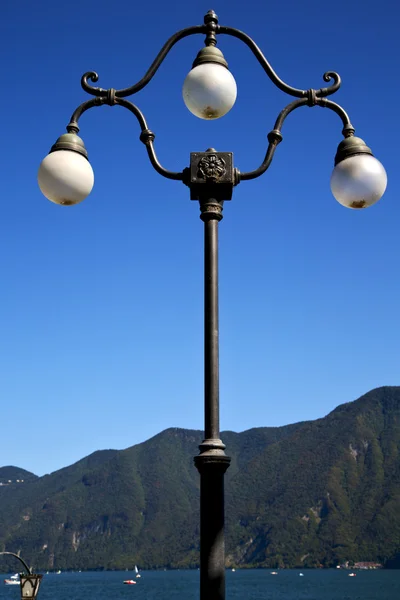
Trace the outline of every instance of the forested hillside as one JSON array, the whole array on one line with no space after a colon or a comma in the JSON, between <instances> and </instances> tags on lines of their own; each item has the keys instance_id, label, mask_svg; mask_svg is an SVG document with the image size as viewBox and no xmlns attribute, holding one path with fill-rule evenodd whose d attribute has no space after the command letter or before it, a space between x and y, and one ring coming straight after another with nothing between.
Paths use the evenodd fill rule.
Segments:
<instances>
[{"instance_id":1,"label":"forested hillside","mask_svg":"<svg viewBox=\"0 0 400 600\"><path fill-rule=\"evenodd\" d=\"M226 535L227 565L254 566L333 566L344 561L376 561L397 567L400 554L400 387L384 387L372 391L356 401L341 405L323 419L276 428L257 428L242 433L224 432L221 436L233 461L226 475ZM0 550L18 551L39 569L131 568L136 562L144 568L197 566L199 542L199 476L192 463L202 437L201 432L171 428L143 443L122 451L110 450L99 451L71 466L40 478L26 472L23 485L0 485ZM10 473L24 473L21 469L5 467L0 470L0 479Z\"/></svg>"}]
</instances>

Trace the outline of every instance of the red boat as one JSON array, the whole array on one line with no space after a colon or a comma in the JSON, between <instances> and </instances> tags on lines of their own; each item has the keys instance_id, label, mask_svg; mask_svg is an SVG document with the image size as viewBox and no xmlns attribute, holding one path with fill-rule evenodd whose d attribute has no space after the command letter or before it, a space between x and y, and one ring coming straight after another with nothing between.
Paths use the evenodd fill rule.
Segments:
<instances>
[{"instance_id":1,"label":"red boat","mask_svg":"<svg viewBox=\"0 0 400 600\"><path fill-rule=\"evenodd\" d=\"M124 584L133 585L131 584L136 584L137 582L131 579L132 580L127 580L123 581Z\"/></svg>"}]
</instances>

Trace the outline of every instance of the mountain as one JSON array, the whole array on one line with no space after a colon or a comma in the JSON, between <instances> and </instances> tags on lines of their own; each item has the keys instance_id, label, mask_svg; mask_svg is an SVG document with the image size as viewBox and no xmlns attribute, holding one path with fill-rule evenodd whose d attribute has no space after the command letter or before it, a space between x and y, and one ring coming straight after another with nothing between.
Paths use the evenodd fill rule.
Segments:
<instances>
[{"instance_id":1,"label":"mountain","mask_svg":"<svg viewBox=\"0 0 400 600\"><path fill-rule=\"evenodd\" d=\"M224 432L221 436L233 461L226 474L226 537L227 565L248 566L333 566L346 560L382 562L395 567L400 562L400 387L384 387L373 390L356 401L341 405L324 418L276 428L256 428L242 433ZM39 569L131 568L136 562L144 568L197 567L199 540L199 476L192 463L203 434L198 431L170 428L145 442L122 451L112 450L99 451L71 466L40 478L33 476L22 485L0 485L0 550L18 551Z\"/></svg>"}]
</instances>

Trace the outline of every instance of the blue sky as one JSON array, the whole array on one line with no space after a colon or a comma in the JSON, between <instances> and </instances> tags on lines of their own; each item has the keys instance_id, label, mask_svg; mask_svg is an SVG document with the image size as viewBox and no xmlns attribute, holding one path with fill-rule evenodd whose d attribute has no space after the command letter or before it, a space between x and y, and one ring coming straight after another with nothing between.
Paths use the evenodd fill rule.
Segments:
<instances>
[{"instance_id":1,"label":"blue sky","mask_svg":"<svg viewBox=\"0 0 400 600\"><path fill-rule=\"evenodd\" d=\"M320 88L324 71L335 70L342 76L342 87L331 99L343 105L360 135L386 167L389 183L385 196L377 205L362 212L347 210L335 201L328 186L337 145L341 140L341 122L335 114L318 107L300 109L288 117L283 130L284 139L264 177L237 186L220 227L221 429L239 431L258 426L274 426L323 417L339 404L353 400L374 387L399 384L399 245L398 113L399 9L392 0L324 3L215 1L134 3L126 0L115 3L89 0L51 1L5 0L0 27L2 107L0 257L2 296L0 316L0 388L2 425L0 465L16 465L42 475L68 465L98 449L129 447L171 426L203 429L202 257L203 229L197 202L190 202L188 189L179 182L167 181L153 171L139 138L139 126L130 113L119 107L97 107L81 117L81 130L95 174L95 186L89 198L76 207L59 207L45 200L36 183L37 168L78 104L89 98L80 88L81 74L96 69L101 87L126 88L140 79L167 38L178 29L201 23L205 12L213 7L223 24L243 30L254 38L280 77L297 88ZM184 106L180 89L205 36L193 36L177 44L147 88L134 97L156 135L156 148L160 161L172 171L187 167L190 153L211 147L234 152L235 165L244 172L260 165L277 114L291 99L274 87L244 43L221 35L218 41L238 85L238 100L229 114L215 122L197 120Z\"/></svg>"}]
</instances>

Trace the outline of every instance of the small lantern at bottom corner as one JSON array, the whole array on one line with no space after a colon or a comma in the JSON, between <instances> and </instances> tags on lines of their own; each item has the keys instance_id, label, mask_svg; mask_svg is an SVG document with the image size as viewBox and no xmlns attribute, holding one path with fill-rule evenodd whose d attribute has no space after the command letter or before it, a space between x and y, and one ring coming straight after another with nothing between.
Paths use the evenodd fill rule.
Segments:
<instances>
[{"instance_id":1,"label":"small lantern at bottom corner","mask_svg":"<svg viewBox=\"0 0 400 600\"><path fill-rule=\"evenodd\" d=\"M34 600L38 593L40 585L43 575L39 574L21 574L20 578L21 600Z\"/></svg>"}]
</instances>

